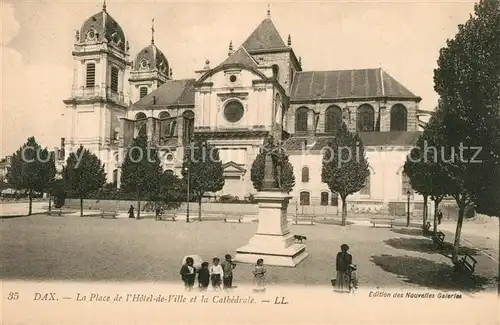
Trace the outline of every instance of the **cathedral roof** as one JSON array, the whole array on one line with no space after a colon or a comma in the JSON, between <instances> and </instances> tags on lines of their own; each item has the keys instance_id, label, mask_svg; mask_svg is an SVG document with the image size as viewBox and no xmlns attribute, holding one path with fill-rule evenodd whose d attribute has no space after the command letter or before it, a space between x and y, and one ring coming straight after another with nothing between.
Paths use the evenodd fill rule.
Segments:
<instances>
[{"instance_id":1,"label":"cathedral roof","mask_svg":"<svg viewBox=\"0 0 500 325\"><path fill-rule=\"evenodd\" d=\"M383 70L379 68L377 69L361 69L330 71L309 71L297 72L294 79L290 96L292 101L305 101L327 99L347 99L384 97L393 98L400 98L420 100L420 98L411 92Z\"/></svg>"},{"instance_id":2,"label":"cathedral roof","mask_svg":"<svg viewBox=\"0 0 500 325\"><path fill-rule=\"evenodd\" d=\"M249 37L245 41L242 46L249 52L263 50L282 49L287 47L284 42L271 19L267 18L262 21Z\"/></svg>"},{"instance_id":3,"label":"cathedral roof","mask_svg":"<svg viewBox=\"0 0 500 325\"><path fill-rule=\"evenodd\" d=\"M133 103L133 108L156 106L166 106L189 105L194 105L195 94L194 89L195 79L183 79L179 80L168 80L158 88L147 95L134 104Z\"/></svg>"},{"instance_id":4,"label":"cathedral roof","mask_svg":"<svg viewBox=\"0 0 500 325\"><path fill-rule=\"evenodd\" d=\"M134 62L134 70L152 70L156 69L164 74L168 74L169 69L169 65L168 61L166 57L160 49L154 44L150 44L138 53Z\"/></svg>"},{"instance_id":5,"label":"cathedral roof","mask_svg":"<svg viewBox=\"0 0 500 325\"><path fill-rule=\"evenodd\" d=\"M376 132L358 132L365 147L370 146L414 146L422 133L421 131L400 131L380 132L374 131ZM305 136L293 136L285 141L283 145L284 149L288 151L293 151L302 150L305 140L309 143L313 143L312 147L307 150L323 150L332 138L332 136L319 135L312 138Z\"/></svg>"},{"instance_id":6,"label":"cathedral roof","mask_svg":"<svg viewBox=\"0 0 500 325\"><path fill-rule=\"evenodd\" d=\"M257 69L258 69L258 65L255 61L246 50L245 48L241 47L233 53L224 61L218 66L221 66L235 64L239 64L251 67Z\"/></svg>"},{"instance_id":7,"label":"cathedral roof","mask_svg":"<svg viewBox=\"0 0 500 325\"><path fill-rule=\"evenodd\" d=\"M91 16L83 23L80 30L81 40L84 42L101 42L105 40L114 45L123 51L125 50L125 44L126 42L125 35L122 28L117 22L107 11L104 5L102 11Z\"/></svg>"}]
</instances>

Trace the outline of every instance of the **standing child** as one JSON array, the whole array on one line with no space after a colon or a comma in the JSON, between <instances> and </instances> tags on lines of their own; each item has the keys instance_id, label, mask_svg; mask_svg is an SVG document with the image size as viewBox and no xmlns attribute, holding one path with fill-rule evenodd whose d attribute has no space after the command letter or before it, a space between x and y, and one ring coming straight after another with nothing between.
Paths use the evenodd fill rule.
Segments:
<instances>
[{"instance_id":1,"label":"standing child","mask_svg":"<svg viewBox=\"0 0 500 325\"><path fill-rule=\"evenodd\" d=\"M237 266L236 265L233 261L232 263L232 258L230 254L226 254L225 256L225 260L221 263L223 270L224 275L223 276L223 285L225 290L228 290L232 288L233 273L233 269Z\"/></svg>"},{"instance_id":2,"label":"standing child","mask_svg":"<svg viewBox=\"0 0 500 325\"><path fill-rule=\"evenodd\" d=\"M214 290L219 291L221 286L221 280L224 274L223 271L222 267L219 263L220 259L216 256L213 260L213 264L210 269L211 279Z\"/></svg>"},{"instance_id":3,"label":"standing child","mask_svg":"<svg viewBox=\"0 0 500 325\"><path fill-rule=\"evenodd\" d=\"M208 267L209 267L209 263L208 262L204 262L201 264L201 268L198 273L198 280L200 291L206 291L209 285L210 279L210 273Z\"/></svg>"},{"instance_id":4,"label":"standing child","mask_svg":"<svg viewBox=\"0 0 500 325\"><path fill-rule=\"evenodd\" d=\"M186 258L186 263L181 267L180 274L185 286L186 291L191 291L191 290L194 285L196 273L196 270L193 266L194 262L193 258L189 257Z\"/></svg>"},{"instance_id":5,"label":"standing child","mask_svg":"<svg viewBox=\"0 0 500 325\"><path fill-rule=\"evenodd\" d=\"M253 272L254 276L254 283L257 287L253 290L256 292L265 292L266 288L265 287L265 276L266 270L263 265L263 259L258 259Z\"/></svg>"}]
</instances>

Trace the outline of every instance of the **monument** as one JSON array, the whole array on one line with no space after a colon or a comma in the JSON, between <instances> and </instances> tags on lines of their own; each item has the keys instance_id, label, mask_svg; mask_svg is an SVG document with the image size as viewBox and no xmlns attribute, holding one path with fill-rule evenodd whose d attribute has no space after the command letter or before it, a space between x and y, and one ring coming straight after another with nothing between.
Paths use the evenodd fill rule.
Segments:
<instances>
[{"instance_id":1,"label":"monument","mask_svg":"<svg viewBox=\"0 0 500 325\"><path fill-rule=\"evenodd\" d=\"M262 189L254 198L258 203L258 228L256 234L250 239L248 244L236 250L235 262L255 264L258 258L263 258L266 265L295 267L309 255L305 250L306 244L297 244L293 235L288 228L287 211L290 196L284 193L278 188L277 183L280 184L280 170L275 170L271 155L268 151L265 157L264 177Z\"/></svg>"}]
</instances>

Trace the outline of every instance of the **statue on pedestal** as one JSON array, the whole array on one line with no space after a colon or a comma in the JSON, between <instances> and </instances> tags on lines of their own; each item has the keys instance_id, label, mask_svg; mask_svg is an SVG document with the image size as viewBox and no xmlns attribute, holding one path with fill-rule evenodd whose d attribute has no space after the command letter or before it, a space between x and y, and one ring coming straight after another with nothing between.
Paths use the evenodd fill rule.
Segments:
<instances>
[{"instance_id":1,"label":"statue on pedestal","mask_svg":"<svg viewBox=\"0 0 500 325\"><path fill-rule=\"evenodd\" d=\"M281 189L281 176L282 170L281 157L279 148L275 148L273 143L272 138L268 138L267 143L263 148L263 152L265 155L264 178L262 189Z\"/></svg>"}]
</instances>

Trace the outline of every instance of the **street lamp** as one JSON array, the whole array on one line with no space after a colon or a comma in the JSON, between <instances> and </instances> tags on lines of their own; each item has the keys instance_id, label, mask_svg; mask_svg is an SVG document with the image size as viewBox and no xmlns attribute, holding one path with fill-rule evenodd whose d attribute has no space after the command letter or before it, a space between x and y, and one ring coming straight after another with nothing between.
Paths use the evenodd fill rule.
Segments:
<instances>
[{"instance_id":1,"label":"street lamp","mask_svg":"<svg viewBox=\"0 0 500 325\"><path fill-rule=\"evenodd\" d=\"M409 189L406 194L407 194L407 227L409 227L410 223L410 201L411 193Z\"/></svg>"},{"instance_id":2,"label":"street lamp","mask_svg":"<svg viewBox=\"0 0 500 325\"><path fill-rule=\"evenodd\" d=\"M190 202L190 160L191 156L189 156L188 161L188 165L187 170L188 168L187 175L187 208L186 219L186 223L189 223L190 214L189 216L190 210L189 211Z\"/></svg>"}]
</instances>

